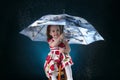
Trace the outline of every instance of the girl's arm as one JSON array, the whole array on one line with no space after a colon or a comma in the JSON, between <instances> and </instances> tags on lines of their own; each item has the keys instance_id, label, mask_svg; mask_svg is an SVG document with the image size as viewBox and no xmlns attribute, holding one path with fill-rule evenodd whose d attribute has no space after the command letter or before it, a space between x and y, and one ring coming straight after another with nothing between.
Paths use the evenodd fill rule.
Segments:
<instances>
[{"instance_id":1,"label":"girl's arm","mask_svg":"<svg viewBox=\"0 0 120 80\"><path fill-rule=\"evenodd\" d=\"M68 43L69 42L65 40L64 42L65 46L64 54L65 53L70 53L71 49Z\"/></svg>"}]
</instances>

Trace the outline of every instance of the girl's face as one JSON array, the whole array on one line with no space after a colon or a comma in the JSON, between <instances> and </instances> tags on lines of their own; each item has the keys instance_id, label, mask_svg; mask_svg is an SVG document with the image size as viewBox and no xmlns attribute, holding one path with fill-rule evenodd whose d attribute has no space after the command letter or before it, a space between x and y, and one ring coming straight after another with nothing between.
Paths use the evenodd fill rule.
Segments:
<instances>
[{"instance_id":1,"label":"girl's face","mask_svg":"<svg viewBox=\"0 0 120 80\"><path fill-rule=\"evenodd\" d=\"M52 25L50 28L50 35L55 39L57 39L60 35L60 30L59 26L55 25Z\"/></svg>"}]
</instances>

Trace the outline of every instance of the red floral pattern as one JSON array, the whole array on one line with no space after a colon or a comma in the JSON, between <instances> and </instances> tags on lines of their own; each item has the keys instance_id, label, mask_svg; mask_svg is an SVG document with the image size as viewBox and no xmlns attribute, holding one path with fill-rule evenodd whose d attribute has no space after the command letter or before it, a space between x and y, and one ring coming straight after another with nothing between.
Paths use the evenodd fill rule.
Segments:
<instances>
[{"instance_id":1,"label":"red floral pattern","mask_svg":"<svg viewBox=\"0 0 120 80\"><path fill-rule=\"evenodd\" d=\"M66 67L65 66L69 65L73 65L73 63L71 57L67 54L61 53L59 52L59 48L57 48L53 49L55 47L49 47L51 48L54 50L51 50L47 57L46 56L46 60L44 66L45 72L47 77L49 78L51 76L52 72L56 72L58 70L58 67L61 63L62 69ZM58 46L58 47L65 48L65 47L64 43L60 43ZM55 68L55 64L57 67L57 68ZM49 39L48 41L50 41ZM66 57L67 55L67 59Z\"/></svg>"},{"instance_id":2,"label":"red floral pattern","mask_svg":"<svg viewBox=\"0 0 120 80\"><path fill-rule=\"evenodd\" d=\"M50 55L48 55L46 59L47 61L50 60Z\"/></svg>"},{"instance_id":3,"label":"red floral pattern","mask_svg":"<svg viewBox=\"0 0 120 80\"><path fill-rule=\"evenodd\" d=\"M58 55L59 55L59 51L55 51L55 54Z\"/></svg>"},{"instance_id":4,"label":"red floral pattern","mask_svg":"<svg viewBox=\"0 0 120 80\"><path fill-rule=\"evenodd\" d=\"M54 65L51 65L50 68L53 72L54 69Z\"/></svg>"}]
</instances>

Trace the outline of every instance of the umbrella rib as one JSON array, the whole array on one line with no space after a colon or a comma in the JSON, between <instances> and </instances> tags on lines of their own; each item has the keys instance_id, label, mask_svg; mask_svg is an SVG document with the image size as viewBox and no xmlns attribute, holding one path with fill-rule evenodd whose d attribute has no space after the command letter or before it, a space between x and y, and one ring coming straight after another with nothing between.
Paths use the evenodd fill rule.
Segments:
<instances>
[{"instance_id":1,"label":"umbrella rib","mask_svg":"<svg viewBox=\"0 0 120 80\"><path fill-rule=\"evenodd\" d=\"M79 41L82 41L76 38L73 38Z\"/></svg>"},{"instance_id":2,"label":"umbrella rib","mask_svg":"<svg viewBox=\"0 0 120 80\"><path fill-rule=\"evenodd\" d=\"M38 33L42 30L44 26L37 32ZM38 35L37 33L33 39L34 41L34 38Z\"/></svg>"},{"instance_id":3,"label":"umbrella rib","mask_svg":"<svg viewBox=\"0 0 120 80\"><path fill-rule=\"evenodd\" d=\"M79 32L81 32L81 36L82 35L86 43L87 44L88 44L84 37L83 33L82 33L78 28Z\"/></svg>"}]
</instances>

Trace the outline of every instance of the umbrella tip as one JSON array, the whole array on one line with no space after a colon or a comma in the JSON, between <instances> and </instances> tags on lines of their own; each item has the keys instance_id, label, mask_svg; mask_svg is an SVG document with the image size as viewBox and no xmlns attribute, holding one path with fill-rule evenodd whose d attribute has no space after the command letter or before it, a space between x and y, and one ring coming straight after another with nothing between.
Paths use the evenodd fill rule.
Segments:
<instances>
[{"instance_id":1,"label":"umbrella tip","mask_svg":"<svg viewBox=\"0 0 120 80\"><path fill-rule=\"evenodd\" d=\"M63 14L65 14L65 9L63 9Z\"/></svg>"}]
</instances>

